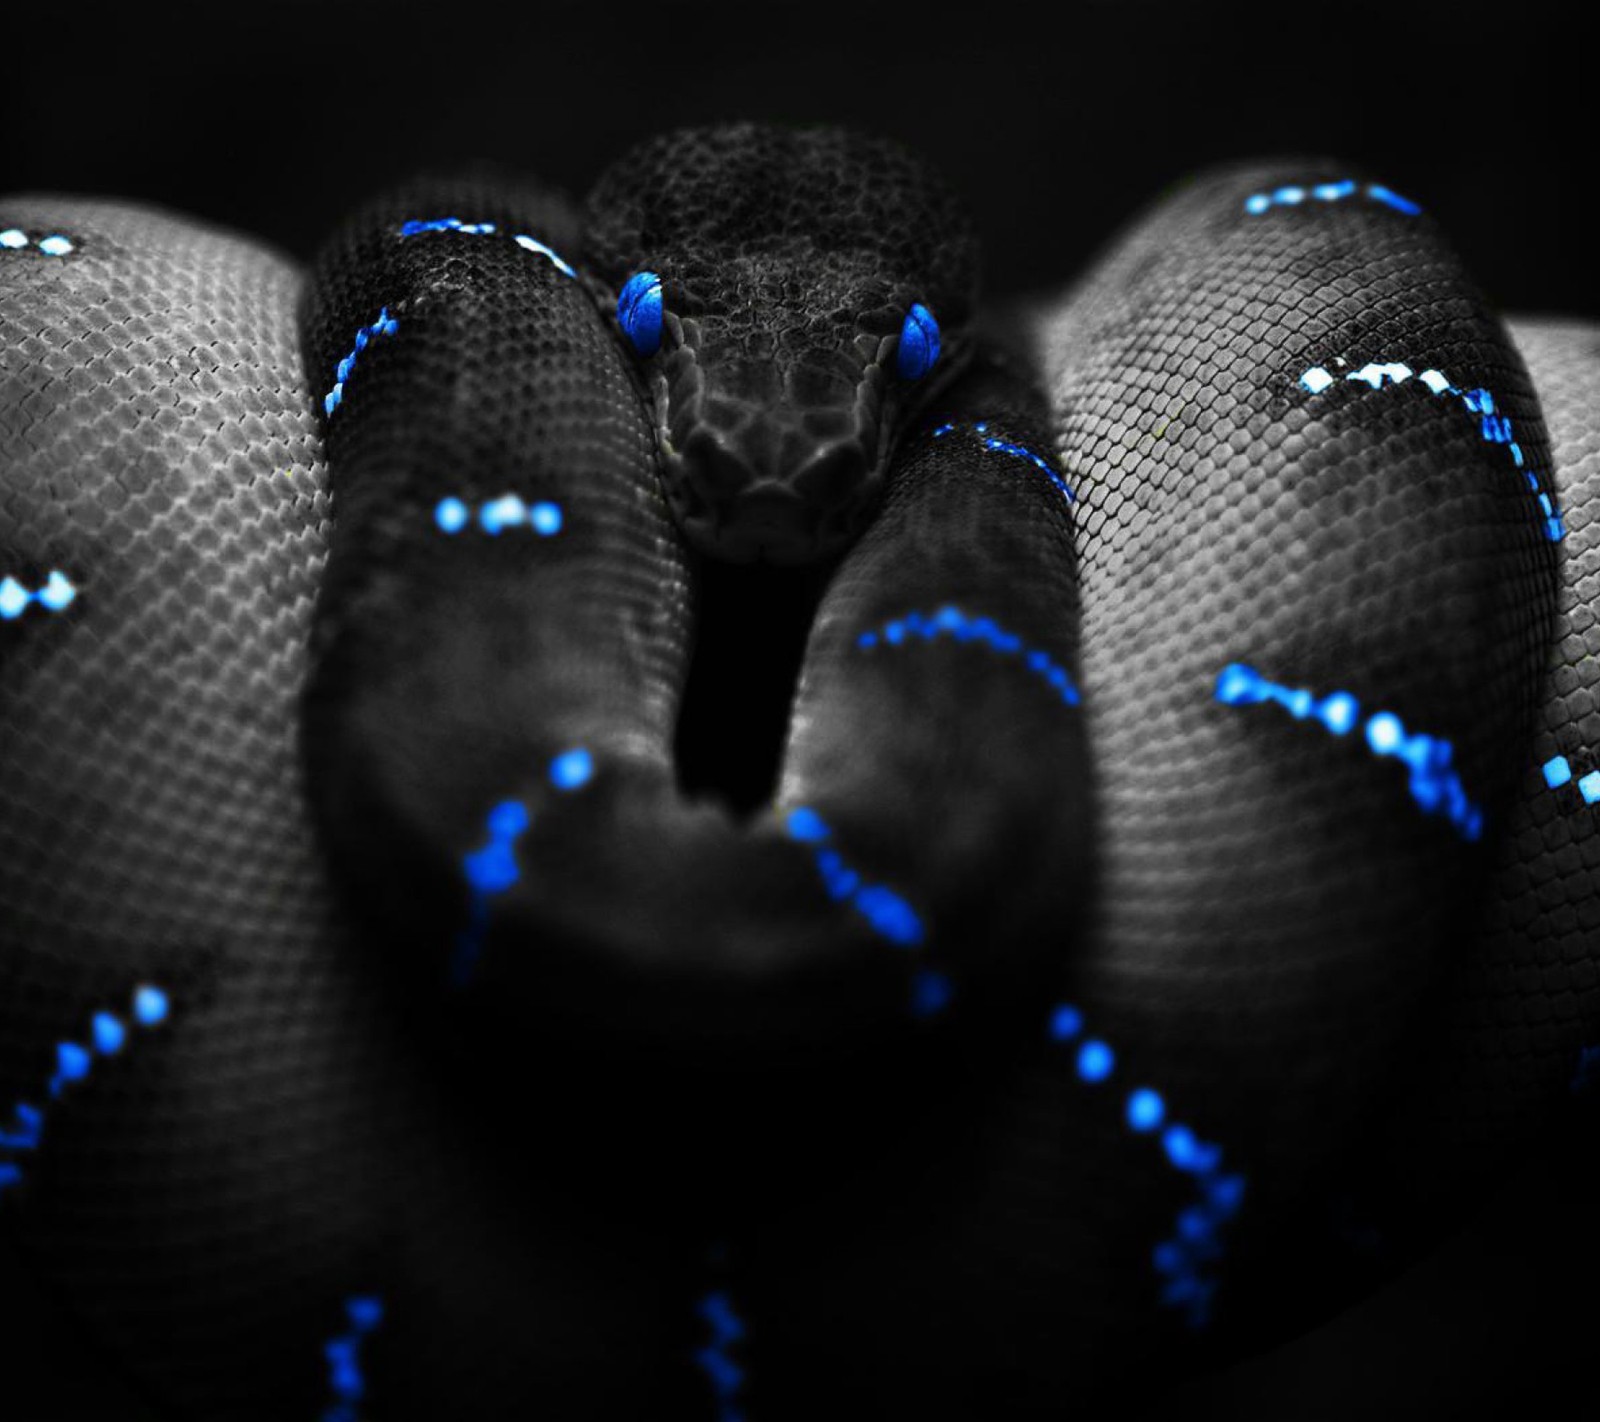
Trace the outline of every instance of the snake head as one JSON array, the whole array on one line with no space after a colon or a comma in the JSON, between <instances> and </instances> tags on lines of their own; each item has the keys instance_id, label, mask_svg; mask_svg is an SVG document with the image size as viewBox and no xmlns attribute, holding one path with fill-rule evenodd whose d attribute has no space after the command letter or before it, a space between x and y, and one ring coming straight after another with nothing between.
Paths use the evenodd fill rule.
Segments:
<instances>
[{"instance_id":1,"label":"snake head","mask_svg":"<svg viewBox=\"0 0 1600 1422\"><path fill-rule=\"evenodd\" d=\"M589 199L588 264L609 286L620 330L641 366L660 442L664 488L682 529L700 551L731 560L799 563L830 556L854 536L881 493L888 456L907 420L964 360L976 298L977 254L972 224L961 203L926 163L893 143L838 128L792 129L749 123L671 133L636 148L606 172Z\"/></svg>"}]
</instances>

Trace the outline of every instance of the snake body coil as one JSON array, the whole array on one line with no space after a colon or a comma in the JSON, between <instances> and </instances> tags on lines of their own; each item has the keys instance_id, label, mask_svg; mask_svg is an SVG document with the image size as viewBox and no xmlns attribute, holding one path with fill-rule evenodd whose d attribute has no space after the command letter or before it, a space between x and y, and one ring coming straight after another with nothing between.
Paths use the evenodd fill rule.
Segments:
<instances>
[{"instance_id":1,"label":"snake body coil","mask_svg":"<svg viewBox=\"0 0 1600 1422\"><path fill-rule=\"evenodd\" d=\"M1156 206L1066 298L1034 304L1029 369L978 344L967 222L923 165L871 140L740 126L657 139L602 177L582 214L532 186L420 182L367 207L321 253L309 281L245 241L134 208L31 197L0 205L0 393L0 1165L8 1237L167 1412L203 1418L514 1416L536 1407L574 1417L1040 1416L1309 1321L1428 1242L1488 1164L1549 1119L1596 1036L1596 719L1590 694L1600 363L1592 330L1499 325L1423 213L1378 182L1317 161L1211 175ZM745 817L683 792L674 738L716 595L743 585L708 557L822 562L771 577L816 591L771 802ZM1328 1218L1352 1200L1390 1231L1389 1258L1353 1264ZM744 695L737 662L713 685Z\"/></svg>"},{"instance_id":2,"label":"snake body coil","mask_svg":"<svg viewBox=\"0 0 1600 1422\"><path fill-rule=\"evenodd\" d=\"M899 1030L958 988L981 996L986 977L1012 993L1019 960L1050 954L1081 890L1086 800L1070 642L1074 619L1069 506L1057 483L964 437L900 445L902 394L872 398L873 451L896 452L904 472L872 529L834 572L810 632L774 810L748 826L679 792L672 737L688 666L690 557L655 491L649 425L617 344L579 282L514 238L559 239L542 211L475 207L471 232L439 221L465 207L458 191L421 189L364 219L319 262L307 309L308 369L343 387L326 414L336 521L307 720L312 782L333 842L372 903L388 902L433 956L453 941L458 980L528 1016L552 1015L630 1043L661 1038L694 1051L715 1040L808 1055ZM655 249L644 254L665 270L668 311L694 289L703 412L668 417L689 449L753 367L718 353L719 321L760 328L755 299L736 285L719 305L713 281ZM833 407L802 376L828 356L850 356L859 337L829 328L797 337L785 400L770 418L747 390L742 429L782 467L797 462L795 501L807 496L814 459L834 459L829 432L808 434L809 459L782 453ZM847 273L883 257L848 242L878 211L880 161L833 173L840 216L798 202L783 218L817 249L845 251ZM990 369L963 399L986 399L992 439L1043 447L1027 387ZM944 616L942 635L976 660L1005 647L1016 669L971 685L943 670L949 650L898 645L904 618ZM813 299L790 252L759 262L772 222L739 268L764 296ZM933 263L922 274L850 296L949 295ZM904 227L932 250L925 213L892 187ZM428 916L427 881L451 917ZM1008 884L1010 913L990 911ZM861 361L868 389L882 372Z\"/></svg>"}]
</instances>

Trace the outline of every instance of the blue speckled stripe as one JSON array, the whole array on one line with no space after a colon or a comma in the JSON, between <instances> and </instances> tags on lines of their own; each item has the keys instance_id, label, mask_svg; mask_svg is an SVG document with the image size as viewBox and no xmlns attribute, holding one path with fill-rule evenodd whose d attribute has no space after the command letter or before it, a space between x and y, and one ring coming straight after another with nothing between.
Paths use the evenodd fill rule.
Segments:
<instances>
[{"instance_id":1,"label":"blue speckled stripe","mask_svg":"<svg viewBox=\"0 0 1600 1422\"><path fill-rule=\"evenodd\" d=\"M1075 496L1062 475L1042 456L1024 446L1004 439L991 433L988 421L980 421L969 426L948 422L941 424L932 431L934 439L941 439L959 430L968 430L979 439L984 449L1024 461L1040 471L1064 497L1070 503L1075 502Z\"/></svg>"},{"instance_id":2,"label":"blue speckled stripe","mask_svg":"<svg viewBox=\"0 0 1600 1422\"><path fill-rule=\"evenodd\" d=\"M1080 694L1068 672L1041 649L1027 647L1021 639L988 617L971 617L952 605L945 605L930 616L914 611L886 623L880 628L862 632L857 638L857 648L868 650L882 646L899 647L915 637L930 642L945 636L959 643L971 643L984 646L1004 656L1017 658L1024 667L1049 685L1066 705L1080 705Z\"/></svg>"},{"instance_id":3,"label":"blue speckled stripe","mask_svg":"<svg viewBox=\"0 0 1600 1422\"><path fill-rule=\"evenodd\" d=\"M413 219L405 221L398 230L401 237L411 237L432 233L447 232L479 236L497 235L498 227L492 222L466 222L455 216L434 219ZM576 278L577 274L574 268L552 248L543 242L527 234L512 234L512 240L522 249L544 256L556 269L569 278Z\"/></svg>"},{"instance_id":4,"label":"blue speckled stripe","mask_svg":"<svg viewBox=\"0 0 1600 1422\"><path fill-rule=\"evenodd\" d=\"M1417 216L1423 211L1419 205L1381 184L1371 183L1360 185L1353 180L1348 179L1306 186L1295 184L1283 185L1269 192L1251 194L1244 201L1244 210L1251 215L1261 215L1276 207L1297 207L1309 201L1329 203L1342 201L1359 196L1391 208L1408 216Z\"/></svg>"},{"instance_id":5,"label":"blue speckled stripe","mask_svg":"<svg viewBox=\"0 0 1600 1422\"><path fill-rule=\"evenodd\" d=\"M707 1377L718 1405L717 1422L743 1422L744 1414L737 1401L745 1381L745 1371L732 1356L732 1349L745 1338L745 1325L737 1313L729 1290L720 1288L711 1290L699 1300L697 1311L710 1329L710 1341L696 1352L695 1361Z\"/></svg>"},{"instance_id":6,"label":"blue speckled stripe","mask_svg":"<svg viewBox=\"0 0 1600 1422\"><path fill-rule=\"evenodd\" d=\"M387 307L383 307L374 323L357 331L352 350L338 364L335 383L324 398L324 411L330 418L342 402L346 383L355 369L356 362L361 353L375 337L393 335L398 329L398 321L388 315Z\"/></svg>"},{"instance_id":7,"label":"blue speckled stripe","mask_svg":"<svg viewBox=\"0 0 1600 1422\"><path fill-rule=\"evenodd\" d=\"M1565 756L1558 755L1545 762L1541 769L1547 786L1554 790L1571 783L1574 777L1570 764ZM1576 788L1584 804L1594 804L1600 801L1600 770L1593 770L1576 779Z\"/></svg>"},{"instance_id":8,"label":"blue speckled stripe","mask_svg":"<svg viewBox=\"0 0 1600 1422\"><path fill-rule=\"evenodd\" d=\"M384 1309L381 1299L371 1295L359 1295L346 1300L345 1309L348 1328L324 1345L324 1356L329 1368L329 1387L334 1399L322 1413L322 1422L359 1422L358 1406L367 1394L367 1381L361 1358L361 1344L382 1322Z\"/></svg>"},{"instance_id":9,"label":"blue speckled stripe","mask_svg":"<svg viewBox=\"0 0 1600 1422\"><path fill-rule=\"evenodd\" d=\"M55 1069L44 1090L47 1102L59 1099L69 1084L86 1079L91 1074L96 1058L108 1058L119 1054L128 1040L130 1024L108 1011L94 1013L87 1044L66 1040L57 1043ZM21 1100L14 1105L11 1118L0 1131L0 1197L8 1188L20 1185L24 1174L20 1161L10 1157L37 1150L48 1118L48 1107ZM152 1029L166 1020L170 1006L166 992L151 985L141 985L134 991L130 1014L132 1028Z\"/></svg>"},{"instance_id":10,"label":"blue speckled stripe","mask_svg":"<svg viewBox=\"0 0 1600 1422\"><path fill-rule=\"evenodd\" d=\"M1459 399L1470 414L1478 418L1480 436L1488 443L1506 446L1516 468L1522 471L1529 489L1539 504L1547 539L1559 542L1565 532L1561 516L1533 470L1527 467L1524 452L1516 439L1510 418L1497 412L1492 394L1483 387L1468 389L1457 387L1440 371L1429 367L1416 374L1405 362L1387 362L1371 362L1359 369L1345 372L1342 379L1366 384L1374 390L1390 385L1401 385L1414 377L1435 395L1447 395ZM1322 366L1312 366L1299 377L1300 386L1314 396L1319 395L1339 379Z\"/></svg>"},{"instance_id":11,"label":"blue speckled stripe","mask_svg":"<svg viewBox=\"0 0 1600 1422\"><path fill-rule=\"evenodd\" d=\"M58 570L51 570L44 584L31 591L10 575L0 581L0 620L13 620L20 617L32 604L53 612L63 610L75 600L78 590L66 574Z\"/></svg>"},{"instance_id":12,"label":"blue speckled stripe","mask_svg":"<svg viewBox=\"0 0 1600 1422\"><path fill-rule=\"evenodd\" d=\"M1179 1213L1172 1237L1156 1245L1151 1259L1162 1282L1160 1298L1163 1305L1183 1308L1190 1327L1200 1328L1209 1322L1217 1282L1204 1271L1221 1258L1220 1230L1239 1210L1246 1186L1243 1174L1224 1174L1221 1147L1202 1141L1189 1126L1167 1120L1167 1106L1160 1093L1147 1085L1130 1089L1124 1101L1124 1120L1133 1133L1158 1140L1169 1165L1193 1179L1199 1199ZM1064 1003L1053 1010L1049 1030L1053 1041L1073 1046L1077 1076L1087 1084L1097 1085L1111 1080L1117 1068L1114 1050L1101 1039L1085 1036L1084 1015L1075 1007Z\"/></svg>"},{"instance_id":13,"label":"blue speckled stripe","mask_svg":"<svg viewBox=\"0 0 1600 1422\"><path fill-rule=\"evenodd\" d=\"M521 877L522 871L516 855L516 844L532 824L532 809L526 801L508 799L495 805L485 819L486 843L463 856L462 867L468 890L468 907L465 925L457 937L450 970L451 982L462 987L471 980L483 950L492 899L508 891ZM589 782L594 773L593 759L588 749L579 746L553 757L546 772L550 783L558 792L571 793Z\"/></svg>"},{"instance_id":14,"label":"blue speckled stripe","mask_svg":"<svg viewBox=\"0 0 1600 1422\"><path fill-rule=\"evenodd\" d=\"M1366 718L1364 736L1369 749L1377 756L1397 760L1409 768L1408 789L1423 813L1444 815L1464 839L1475 842L1483 835L1483 811L1469 800L1453 767L1454 751L1450 742L1421 733L1409 733L1394 712L1380 711ZM1360 704L1352 694L1340 690L1319 699L1305 688L1290 688L1271 681L1247 664L1233 663L1223 668L1216 678L1214 696L1223 705L1238 706L1275 702L1297 719L1318 721L1335 736L1345 736L1361 718Z\"/></svg>"},{"instance_id":15,"label":"blue speckled stripe","mask_svg":"<svg viewBox=\"0 0 1600 1422\"><path fill-rule=\"evenodd\" d=\"M497 535L504 529L526 527L543 537L550 537L561 531L565 520L560 504L546 500L527 503L515 493L508 493L479 504L475 520L472 508L457 496L446 496L436 504L434 519L440 530L448 534L457 533L474 522L486 534Z\"/></svg>"},{"instance_id":16,"label":"blue speckled stripe","mask_svg":"<svg viewBox=\"0 0 1600 1422\"><path fill-rule=\"evenodd\" d=\"M804 806L790 809L782 819L788 838L811 849L825 892L835 901L847 904L868 923L873 932L898 948L920 949L927 935L921 917L907 900L885 885L868 883L833 846L833 831L816 810ZM920 967L912 973L910 1009L915 1016L928 1017L942 1012L954 996L953 986L946 975L932 968Z\"/></svg>"},{"instance_id":17,"label":"blue speckled stripe","mask_svg":"<svg viewBox=\"0 0 1600 1422\"><path fill-rule=\"evenodd\" d=\"M18 252L32 250L48 257L58 258L66 256L77 249L77 245L61 233L52 233L37 239L30 238L26 232L18 228L8 228L0 231L0 251Z\"/></svg>"}]
</instances>

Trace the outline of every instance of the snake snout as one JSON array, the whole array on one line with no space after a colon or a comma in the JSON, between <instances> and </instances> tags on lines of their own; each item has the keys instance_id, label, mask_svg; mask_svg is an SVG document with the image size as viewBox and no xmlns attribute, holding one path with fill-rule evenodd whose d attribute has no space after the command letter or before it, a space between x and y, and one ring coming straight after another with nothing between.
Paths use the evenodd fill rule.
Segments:
<instances>
[{"instance_id":1,"label":"snake snout","mask_svg":"<svg viewBox=\"0 0 1600 1422\"><path fill-rule=\"evenodd\" d=\"M881 486L876 393L871 385L838 391L828 400L799 400L791 390L774 398L772 370L744 372L746 379L718 381L714 390L700 368L693 379L675 381L663 440L667 489L687 535L701 551L729 560L795 564L825 558L853 535Z\"/></svg>"},{"instance_id":2,"label":"snake snout","mask_svg":"<svg viewBox=\"0 0 1600 1422\"><path fill-rule=\"evenodd\" d=\"M669 477L677 483L685 531L702 551L731 560L795 564L826 556L849 537L876 487L865 446L855 436L816 444L809 455L777 467L765 454L771 440L736 441L707 426L695 428L677 453L669 458Z\"/></svg>"}]
</instances>

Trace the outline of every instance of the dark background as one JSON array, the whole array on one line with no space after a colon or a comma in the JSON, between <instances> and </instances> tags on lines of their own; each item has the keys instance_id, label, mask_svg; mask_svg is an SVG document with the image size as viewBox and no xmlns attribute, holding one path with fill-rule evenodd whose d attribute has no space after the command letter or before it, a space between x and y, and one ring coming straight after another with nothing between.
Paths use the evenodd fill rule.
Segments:
<instances>
[{"instance_id":1,"label":"dark background","mask_svg":"<svg viewBox=\"0 0 1600 1422\"><path fill-rule=\"evenodd\" d=\"M1600 317L1588 217L1599 128L1584 89L1597 23L1526 4L1496 9L1329 0L1256 8L1160 4L849 8L829 4L721 6L598 4L492 11L462 4L187 6L99 15L64 4L8 7L0 36L0 189L92 193L159 203L251 232L304 259L348 207L410 172L484 160L527 169L580 194L605 163L639 138L678 124L738 118L843 121L895 135L928 153L973 203L984 239L990 293L1010 296L1066 283L1139 207L1200 166L1255 156L1316 153L1346 158L1422 204L1448 231L1492 302L1504 311ZM1472 1230L1364 1305L1277 1352L1191 1385L1150 1414L1254 1418L1375 1416L1554 1415L1566 1390L1580 1400L1563 1415L1600 1415L1600 1382L1589 1366L1600 1309L1591 1299L1600 1259L1594 1206L1600 1127L1576 1113L1566 1132L1516 1168ZM19 1422L138 1418L62 1318L0 1251L0 1417ZM15 1411L20 1374L49 1382L51 1401Z\"/></svg>"},{"instance_id":2,"label":"dark background","mask_svg":"<svg viewBox=\"0 0 1600 1422\"><path fill-rule=\"evenodd\" d=\"M850 123L895 135L928 153L978 210L992 294L1047 288L1071 278L1124 219L1175 181L1206 164L1272 154L1329 154L1364 166L1438 217L1493 300L1505 310L1600 315L1600 290L1586 258L1594 237L1580 217L1593 189L1595 122L1583 88L1598 25L1528 4L1499 7L1492 22L1471 6L1351 0L1288 0L1269 8L1137 3L1025 7L977 0L953 12L924 6L626 4L615 0L491 11L469 4L181 5L157 17L132 4L101 19L65 3L7 7L0 107L0 188L117 194L161 203L241 228L305 258L343 213L371 191L413 172L483 159L527 168L578 194L627 146L668 126L745 117Z\"/></svg>"}]
</instances>

